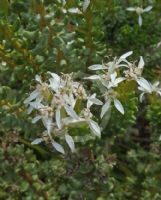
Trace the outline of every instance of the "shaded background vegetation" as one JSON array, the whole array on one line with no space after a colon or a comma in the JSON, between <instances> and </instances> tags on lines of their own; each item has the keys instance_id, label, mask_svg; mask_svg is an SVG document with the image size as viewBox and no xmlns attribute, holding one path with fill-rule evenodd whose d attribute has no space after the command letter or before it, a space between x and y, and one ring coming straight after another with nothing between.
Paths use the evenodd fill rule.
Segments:
<instances>
[{"instance_id":1,"label":"shaded background vegetation","mask_svg":"<svg viewBox=\"0 0 161 200\"><path fill-rule=\"evenodd\" d=\"M43 128L39 125L32 125L23 102L29 91L36 74L43 74L49 71L58 73L62 72L66 73L75 72L75 77L79 80L84 76L89 75L88 66L106 60L106 56L118 56L130 50L135 51L131 60L137 60L141 54L144 58L146 63L144 75L151 80L160 79L161 69L161 47L156 46L161 40L161 0L92 0L87 11L81 14L75 14L68 12L68 8L77 7L82 11L82 1L76 0L68 0L65 6L58 0L9 0L0 0L0 145L0 199L11 200L35 200L40 199L59 200L127 200L161 200L161 145L159 139L161 132L161 100L154 96L145 100L141 105L133 92L133 87L123 86L128 92L121 96L125 109L124 117L112 109L110 120L106 119L101 139L88 138L84 141L76 141L77 153L71 154L66 148L66 155L62 156L52 150L52 148L41 145L34 146L29 143L37 136L41 135ZM152 11L143 15L143 27L138 27L137 16L133 13L127 12L126 8L130 6L142 6L153 5ZM73 131L74 136L86 134L88 130L82 129ZM87 88L97 92L97 87L85 82Z\"/></svg>"}]
</instances>

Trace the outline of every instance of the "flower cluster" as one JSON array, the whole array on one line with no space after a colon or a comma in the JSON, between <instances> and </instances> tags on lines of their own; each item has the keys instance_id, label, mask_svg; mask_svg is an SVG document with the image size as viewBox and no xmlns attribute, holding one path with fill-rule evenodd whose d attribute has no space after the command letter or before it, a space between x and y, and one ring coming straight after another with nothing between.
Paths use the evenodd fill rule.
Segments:
<instances>
[{"instance_id":1,"label":"flower cluster","mask_svg":"<svg viewBox=\"0 0 161 200\"><path fill-rule=\"evenodd\" d=\"M75 127L86 124L94 135L101 137L101 129L96 121L93 120L93 115L91 111L91 106L94 104L101 106L100 118L102 119L109 110L112 105L122 114L125 114L124 108L119 98L119 94L116 89L122 82L128 81L135 81L138 86L138 90L141 91L140 100L142 102L144 95L148 93L150 94L155 93L161 96L161 88L158 81L153 84L148 81L144 78L142 76L143 69L145 64L142 55L137 65L136 62L129 62L128 57L134 52L130 51L117 58L116 56L113 60L106 63L92 65L88 68L93 71L98 71L98 73L85 78L85 79L99 82L100 90L102 93L103 102L96 98L96 94L89 95L82 84L73 80L73 74L63 74L60 76L54 73L48 72L49 78L45 81L37 74L35 78L37 84L35 89L24 102L28 107L28 114L36 110L36 116L32 120L33 124L41 120L46 130L43 135L48 137L37 138L31 144L37 144L44 141L50 142L57 151L64 153L63 147L55 141L55 138L64 138L73 153L75 150L75 146L73 138L69 133L71 127Z\"/></svg>"},{"instance_id":2,"label":"flower cluster","mask_svg":"<svg viewBox=\"0 0 161 200\"><path fill-rule=\"evenodd\" d=\"M85 89L81 83L73 81L73 74L63 74L60 76L54 73L49 72L50 78L44 82L40 76L36 75L35 79L37 84L35 89L24 102L28 107L28 112L29 114L35 110L37 115L32 119L33 124L41 120L46 130L45 129L44 135L47 135L48 141L50 141L54 148L59 152L64 153L64 150L62 146L53 139L59 137L64 137L71 150L74 151L75 149L74 141L71 135L69 135L69 128L83 123L88 125L90 129L95 135L100 137L101 133L99 125L92 118L93 116L90 109L93 104L100 105L104 104L96 98L96 94L88 95ZM33 144L37 144L44 141L44 137L38 138L31 143ZM77 104L81 104L82 108L79 112L77 109Z\"/></svg>"},{"instance_id":3,"label":"flower cluster","mask_svg":"<svg viewBox=\"0 0 161 200\"><path fill-rule=\"evenodd\" d=\"M143 69L145 64L142 56L140 56L140 60L136 66L136 62L133 63L128 61L127 58L134 52L130 51L121 56L120 58L116 58L112 59L114 60L104 64L96 64L89 67L89 69L94 71L99 70L99 74L92 75L85 78L94 81L98 81L102 84L101 85L100 91L102 91L104 98L104 103L102 107L100 117L102 118L108 111L111 106L112 102L113 103L116 109L122 114L124 114L124 109L122 104L119 99L118 100L119 94L115 90L116 86L117 88L121 82L126 81L134 80L138 84L138 88L141 92L140 97L140 101L144 100L143 99L144 94L149 93L149 94L156 93L160 95L161 97L161 87L159 87L159 82L152 84L144 78L142 76ZM123 75L120 77L118 77L118 71L120 75L121 70Z\"/></svg>"}]
</instances>

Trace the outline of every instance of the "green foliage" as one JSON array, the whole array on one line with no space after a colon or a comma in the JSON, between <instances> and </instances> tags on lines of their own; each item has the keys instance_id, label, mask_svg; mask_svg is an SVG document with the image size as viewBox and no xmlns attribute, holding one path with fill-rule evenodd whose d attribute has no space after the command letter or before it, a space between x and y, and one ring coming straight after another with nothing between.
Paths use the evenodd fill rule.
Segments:
<instances>
[{"instance_id":1,"label":"green foliage","mask_svg":"<svg viewBox=\"0 0 161 200\"><path fill-rule=\"evenodd\" d=\"M106 60L106 56L118 56L130 50L134 51L133 61L141 55L146 59L145 75L150 79L160 79L161 47L156 46L161 40L161 12L161 0L151 0L141 1L135 0L123 1L115 0L92 0L87 10L81 14L70 13L68 9L77 7L82 11L82 1L68 0L64 7L62 1L36 0L0 0L0 128L0 199L9 200L63 200L67 199L72 200L118 200L161 200L161 163L160 159L161 145L159 138L161 134L161 100L155 96L149 96L140 104L136 94L133 90L136 86L131 83L127 86L124 82L118 89L119 97L125 108L125 115L122 115L112 107L105 117L99 122L102 127L102 138L98 139L91 136L86 136L89 131L87 127L71 130L76 142L77 151L73 154L68 150L64 157L53 151L52 147L43 145L31 145L31 141L42 133L43 129L41 125L35 125L31 124L32 115L29 117L23 102L29 90L33 88L35 74L41 74L44 79L48 70L59 74L74 72L75 80L80 80L91 73L88 68L91 64L100 63ZM147 13L143 16L143 27L138 27L137 16L133 13L127 12L126 8L132 6L141 6L145 7L149 4L153 6L152 11ZM85 87L99 94L97 86L85 81ZM94 107L93 111L97 118L100 113L99 109Z\"/></svg>"}]
</instances>

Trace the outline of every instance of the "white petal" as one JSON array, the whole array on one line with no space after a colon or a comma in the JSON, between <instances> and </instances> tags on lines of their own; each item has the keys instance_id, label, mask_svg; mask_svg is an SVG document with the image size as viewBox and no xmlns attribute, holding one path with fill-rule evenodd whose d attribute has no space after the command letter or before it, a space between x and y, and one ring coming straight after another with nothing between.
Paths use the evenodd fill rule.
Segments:
<instances>
[{"instance_id":1,"label":"white petal","mask_svg":"<svg viewBox=\"0 0 161 200\"><path fill-rule=\"evenodd\" d=\"M53 78L55 82L60 83L60 78L61 80L60 76L59 76L55 73L48 72L52 77Z\"/></svg>"},{"instance_id":2,"label":"white petal","mask_svg":"<svg viewBox=\"0 0 161 200\"><path fill-rule=\"evenodd\" d=\"M98 75L91 75L93 76L86 77L83 79L96 80L100 79L100 76Z\"/></svg>"},{"instance_id":3,"label":"white petal","mask_svg":"<svg viewBox=\"0 0 161 200\"><path fill-rule=\"evenodd\" d=\"M33 145L35 145L40 143L44 141L43 140L42 138L37 138L30 143Z\"/></svg>"},{"instance_id":4,"label":"white petal","mask_svg":"<svg viewBox=\"0 0 161 200\"><path fill-rule=\"evenodd\" d=\"M72 107L73 108L74 108L76 101L76 99L74 99L74 96L71 92L69 95L70 104Z\"/></svg>"},{"instance_id":5,"label":"white petal","mask_svg":"<svg viewBox=\"0 0 161 200\"><path fill-rule=\"evenodd\" d=\"M124 109L121 103L118 99L114 99L114 104L117 110L122 114L124 114Z\"/></svg>"},{"instance_id":6,"label":"white petal","mask_svg":"<svg viewBox=\"0 0 161 200\"><path fill-rule=\"evenodd\" d=\"M53 78L50 78L49 81L50 82L49 87L56 92L58 92L58 90L60 87L60 82L59 82Z\"/></svg>"},{"instance_id":7,"label":"white petal","mask_svg":"<svg viewBox=\"0 0 161 200\"><path fill-rule=\"evenodd\" d=\"M83 5L83 12L85 12L88 7L90 3L90 0L84 0Z\"/></svg>"},{"instance_id":8,"label":"white petal","mask_svg":"<svg viewBox=\"0 0 161 200\"><path fill-rule=\"evenodd\" d=\"M100 137L101 135L101 131L99 125L94 121L92 120L91 119L88 123L91 130L96 136Z\"/></svg>"},{"instance_id":9,"label":"white petal","mask_svg":"<svg viewBox=\"0 0 161 200\"><path fill-rule=\"evenodd\" d=\"M62 0L63 5L67 4L66 3L66 0Z\"/></svg>"},{"instance_id":10,"label":"white petal","mask_svg":"<svg viewBox=\"0 0 161 200\"><path fill-rule=\"evenodd\" d=\"M102 107L101 112L101 116L100 114L101 119L109 109L111 104L111 100L108 100Z\"/></svg>"},{"instance_id":11,"label":"white petal","mask_svg":"<svg viewBox=\"0 0 161 200\"><path fill-rule=\"evenodd\" d=\"M35 123L43 117L39 115L37 116L36 117L32 119L32 123Z\"/></svg>"},{"instance_id":12,"label":"white petal","mask_svg":"<svg viewBox=\"0 0 161 200\"><path fill-rule=\"evenodd\" d=\"M146 90L146 91L151 93L152 92L151 89L152 91L151 85L147 80L143 78L140 78L136 80L139 85Z\"/></svg>"},{"instance_id":13,"label":"white petal","mask_svg":"<svg viewBox=\"0 0 161 200\"><path fill-rule=\"evenodd\" d=\"M140 94L139 99L141 103L143 101L143 97L145 93L144 92Z\"/></svg>"},{"instance_id":14,"label":"white petal","mask_svg":"<svg viewBox=\"0 0 161 200\"><path fill-rule=\"evenodd\" d=\"M113 81L114 83L117 75L116 71L110 75L112 83Z\"/></svg>"},{"instance_id":15,"label":"white petal","mask_svg":"<svg viewBox=\"0 0 161 200\"><path fill-rule=\"evenodd\" d=\"M76 113L71 106L65 105L64 107L68 115L75 119L79 120L79 117Z\"/></svg>"},{"instance_id":16,"label":"white petal","mask_svg":"<svg viewBox=\"0 0 161 200\"><path fill-rule=\"evenodd\" d=\"M40 83L42 83L41 76L37 75L36 74L35 79L36 81Z\"/></svg>"},{"instance_id":17,"label":"white petal","mask_svg":"<svg viewBox=\"0 0 161 200\"><path fill-rule=\"evenodd\" d=\"M159 91L156 92L161 96L161 90Z\"/></svg>"},{"instance_id":18,"label":"white petal","mask_svg":"<svg viewBox=\"0 0 161 200\"><path fill-rule=\"evenodd\" d=\"M51 131L52 119L53 118L49 118L45 117L41 119L43 120L42 121L44 125L47 130L48 134L50 135Z\"/></svg>"},{"instance_id":19,"label":"white petal","mask_svg":"<svg viewBox=\"0 0 161 200\"><path fill-rule=\"evenodd\" d=\"M156 81L153 85L154 88L159 86L160 82L158 81Z\"/></svg>"},{"instance_id":20,"label":"white petal","mask_svg":"<svg viewBox=\"0 0 161 200\"><path fill-rule=\"evenodd\" d=\"M94 94L89 97L87 103L87 108L89 108L94 104L98 105L102 105L103 104L99 99L95 98L96 96L95 92Z\"/></svg>"},{"instance_id":21,"label":"white petal","mask_svg":"<svg viewBox=\"0 0 161 200\"><path fill-rule=\"evenodd\" d=\"M140 56L140 60L138 64L138 68L142 69L144 67L144 63L145 64L142 56Z\"/></svg>"},{"instance_id":22,"label":"white petal","mask_svg":"<svg viewBox=\"0 0 161 200\"><path fill-rule=\"evenodd\" d=\"M95 98L91 98L90 101L97 105L102 105L103 104L102 101L98 100L100 99Z\"/></svg>"},{"instance_id":23,"label":"white petal","mask_svg":"<svg viewBox=\"0 0 161 200\"><path fill-rule=\"evenodd\" d=\"M115 82L116 85L121 82L125 80L125 78L124 77L120 77L116 79Z\"/></svg>"},{"instance_id":24,"label":"white petal","mask_svg":"<svg viewBox=\"0 0 161 200\"><path fill-rule=\"evenodd\" d=\"M56 112L56 117L55 115L56 123L59 129L63 128L62 127L60 113L60 109L57 109Z\"/></svg>"},{"instance_id":25,"label":"white petal","mask_svg":"<svg viewBox=\"0 0 161 200\"><path fill-rule=\"evenodd\" d=\"M130 7L125 10L129 11L136 11L136 8L132 7Z\"/></svg>"},{"instance_id":26,"label":"white petal","mask_svg":"<svg viewBox=\"0 0 161 200\"><path fill-rule=\"evenodd\" d=\"M29 96L29 97L25 99L24 103L27 104L34 99L39 95L39 92L36 90L34 90Z\"/></svg>"},{"instance_id":27,"label":"white petal","mask_svg":"<svg viewBox=\"0 0 161 200\"><path fill-rule=\"evenodd\" d=\"M55 149L59 152L63 154L65 154L65 152L62 146L58 143L53 140L52 139L52 144Z\"/></svg>"},{"instance_id":28,"label":"white petal","mask_svg":"<svg viewBox=\"0 0 161 200\"><path fill-rule=\"evenodd\" d=\"M67 10L69 11L68 12L75 14L82 14L82 12L77 8L71 8Z\"/></svg>"},{"instance_id":29,"label":"white petal","mask_svg":"<svg viewBox=\"0 0 161 200\"><path fill-rule=\"evenodd\" d=\"M44 105L36 100L37 101L31 102L28 104L35 109L45 108L44 107Z\"/></svg>"},{"instance_id":30,"label":"white petal","mask_svg":"<svg viewBox=\"0 0 161 200\"><path fill-rule=\"evenodd\" d=\"M75 150L75 146L73 138L68 134L65 134L65 139L68 145L72 152L76 151Z\"/></svg>"},{"instance_id":31,"label":"white petal","mask_svg":"<svg viewBox=\"0 0 161 200\"><path fill-rule=\"evenodd\" d=\"M93 65L87 68L90 70L101 70L106 69L108 68L104 66L99 64L94 64L96 65Z\"/></svg>"},{"instance_id":32,"label":"white petal","mask_svg":"<svg viewBox=\"0 0 161 200\"><path fill-rule=\"evenodd\" d=\"M138 17L138 23L141 28L142 25L142 16L140 14Z\"/></svg>"},{"instance_id":33,"label":"white petal","mask_svg":"<svg viewBox=\"0 0 161 200\"><path fill-rule=\"evenodd\" d=\"M133 51L130 51L124 54L119 58L118 62L119 64L122 60L123 61L128 57L133 54Z\"/></svg>"},{"instance_id":34,"label":"white petal","mask_svg":"<svg viewBox=\"0 0 161 200\"><path fill-rule=\"evenodd\" d=\"M152 8L152 6L149 6L145 8L144 11L145 12L149 12Z\"/></svg>"},{"instance_id":35,"label":"white petal","mask_svg":"<svg viewBox=\"0 0 161 200\"><path fill-rule=\"evenodd\" d=\"M32 110L33 112L33 107L31 105L27 110L27 114L31 114Z\"/></svg>"}]
</instances>

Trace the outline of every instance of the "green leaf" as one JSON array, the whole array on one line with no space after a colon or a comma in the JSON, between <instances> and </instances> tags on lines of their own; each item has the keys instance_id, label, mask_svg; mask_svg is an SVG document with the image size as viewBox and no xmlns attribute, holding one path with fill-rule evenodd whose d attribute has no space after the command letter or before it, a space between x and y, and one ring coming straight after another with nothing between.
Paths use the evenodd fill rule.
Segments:
<instances>
[{"instance_id":1,"label":"green leaf","mask_svg":"<svg viewBox=\"0 0 161 200\"><path fill-rule=\"evenodd\" d=\"M9 4L8 0L0 0L0 14L8 15L9 5Z\"/></svg>"}]
</instances>

